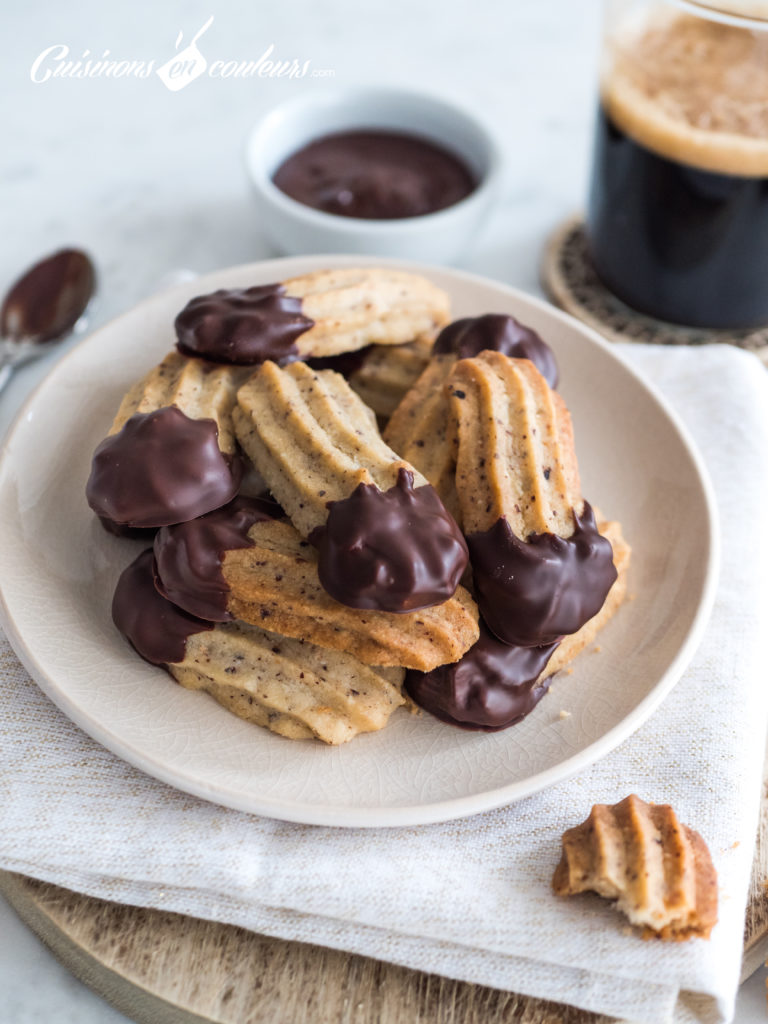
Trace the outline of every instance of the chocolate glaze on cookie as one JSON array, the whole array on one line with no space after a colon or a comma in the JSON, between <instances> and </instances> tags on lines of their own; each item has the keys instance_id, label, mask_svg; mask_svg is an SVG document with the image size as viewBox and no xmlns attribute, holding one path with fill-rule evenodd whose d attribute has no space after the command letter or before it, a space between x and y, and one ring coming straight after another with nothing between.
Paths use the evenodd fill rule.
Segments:
<instances>
[{"instance_id":1,"label":"chocolate glaze on cookie","mask_svg":"<svg viewBox=\"0 0 768 1024\"><path fill-rule=\"evenodd\" d=\"M119 432L106 438L96 449L86 490L89 506L100 516L105 517L122 526L139 527L155 527L186 521L226 504L237 492L242 474L242 462L221 452L218 445L218 427L213 419L191 419L176 407L170 406L148 413L138 413L131 417Z\"/></svg>"},{"instance_id":2,"label":"chocolate glaze on cookie","mask_svg":"<svg viewBox=\"0 0 768 1024\"><path fill-rule=\"evenodd\" d=\"M184 659L187 639L194 634L212 629L213 625L178 608L155 590L153 568L154 558L152 550L148 549L124 570L118 581L112 602L112 617L116 626L142 658L153 664L160 665L178 663Z\"/></svg>"},{"instance_id":3,"label":"chocolate glaze on cookie","mask_svg":"<svg viewBox=\"0 0 768 1024\"><path fill-rule=\"evenodd\" d=\"M329 369L339 373L347 379L360 369L375 346L369 345L364 348L331 356L321 357L314 357L304 360L312 369L321 370Z\"/></svg>"},{"instance_id":4,"label":"chocolate glaze on cookie","mask_svg":"<svg viewBox=\"0 0 768 1024\"><path fill-rule=\"evenodd\" d=\"M465 729L487 731L498 731L517 723L530 713L548 690L549 678L537 684L537 680L557 647L558 642L538 647L522 647L505 644L493 636L481 620L480 625L480 638L458 662L441 666L427 673L409 670L406 675L405 690L419 706L441 720Z\"/></svg>"},{"instance_id":5,"label":"chocolate glaze on cookie","mask_svg":"<svg viewBox=\"0 0 768 1024\"><path fill-rule=\"evenodd\" d=\"M558 366L553 351L536 332L520 323L512 316L497 314L486 314L481 316L454 321L442 330L436 339L432 355L454 353L459 359L472 358L485 350L493 350L513 358L529 359L534 364L553 389L557 387L559 376Z\"/></svg>"},{"instance_id":6,"label":"chocolate glaze on cookie","mask_svg":"<svg viewBox=\"0 0 768 1024\"><path fill-rule=\"evenodd\" d=\"M191 521L161 528L155 539L154 548L156 564L155 586L163 596L189 613L210 621L227 621L233 618L227 607L230 588L222 573L222 562L226 551L251 547L253 543L247 533L255 522L282 517L281 507L268 499L237 497L226 506Z\"/></svg>"},{"instance_id":7,"label":"chocolate glaze on cookie","mask_svg":"<svg viewBox=\"0 0 768 1024\"><path fill-rule=\"evenodd\" d=\"M396 485L384 492L374 485L360 484L348 498L328 503L329 516L326 524L313 531L309 539L319 550L318 573L321 584L334 599L350 607L393 612L411 612L438 604L450 599L455 592L468 561L467 545L456 523L446 510L436 492L430 485L413 488L413 472L400 468Z\"/></svg>"},{"instance_id":8,"label":"chocolate glaze on cookie","mask_svg":"<svg viewBox=\"0 0 768 1024\"><path fill-rule=\"evenodd\" d=\"M575 531L567 540L552 534L532 534L525 542L514 535L506 518L500 517L489 530L467 535L477 601L488 627L505 643L523 646L535 646L549 644L577 631L600 610L617 576L611 543L598 532L591 506L585 502L581 516L574 511Z\"/></svg>"},{"instance_id":9,"label":"chocolate glaze on cookie","mask_svg":"<svg viewBox=\"0 0 768 1024\"><path fill-rule=\"evenodd\" d=\"M152 544L157 528L151 528L133 527L119 524L105 516L98 516L99 521L104 530L110 534L120 538L141 540Z\"/></svg>"},{"instance_id":10,"label":"chocolate glaze on cookie","mask_svg":"<svg viewBox=\"0 0 768 1024\"><path fill-rule=\"evenodd\" d=\"M270 284L246 289L223 289L192 299L176 317L175 324L179 351L223 363L251 365L271 360L281 365L299 358L295 340L315 323L301 313L301 298L286 296L283 284Z\"/></svg>"}]
</instances>

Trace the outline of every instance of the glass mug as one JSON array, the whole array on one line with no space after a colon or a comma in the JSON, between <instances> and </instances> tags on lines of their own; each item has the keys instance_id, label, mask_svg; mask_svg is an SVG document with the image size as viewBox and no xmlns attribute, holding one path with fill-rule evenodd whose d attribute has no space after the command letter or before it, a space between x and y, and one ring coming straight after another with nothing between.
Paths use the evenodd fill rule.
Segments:
<instances>
[{"instance_id":1,"label":"glass mug","mask_svg":"<svg viewBox=\"0 0 768 1024\"><path fill-rule=\"evenodd\" d=\"M633 308L663 320L700 327L740 328L768 324L768 2L690 2L686 0L608 0L595 148L587 218L588 245L594 267L609 289Z\"/></svg>"}]
</instances>

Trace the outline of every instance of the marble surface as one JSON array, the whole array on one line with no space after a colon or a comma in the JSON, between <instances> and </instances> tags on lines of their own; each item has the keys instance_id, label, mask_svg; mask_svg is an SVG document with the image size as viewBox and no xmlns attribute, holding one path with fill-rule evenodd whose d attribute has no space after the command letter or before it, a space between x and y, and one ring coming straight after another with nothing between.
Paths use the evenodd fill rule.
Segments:
<instances>
[{"instance_id":1,"label":"marble surface","mask_svg":"<svg viewBox=\"0 0 768 1024\"><path fill-rule=\"evenodd\" d=\"M154 290L167 272L184 266L201 272L269 255L250 198L242 161L245 134L264 110L301 91L376 82L428 89L476 107L496 131L508 157L502 201L461 265L536 290L541 242L549 229L582 203L585 190L600 17L599 0L577 4L556 0L537 5L488 0L448 11L410 0L294 0L289 4L252 5L193 0L158 5L139 0L128 7L83 0L74 8L39 2L12 8L0 81L15 100L3 112L4 145L0 150L3 238L14 240L0 250L0 288L10 282L21 268L60 245L85 246L98 263L101 287L93 324L102 323ZM55 43L69 46L71 60L84 54L161 62L171 57L179 31L184 31L181 49L214 11L214 22L197 44L209 61L255 59L274 43L273 58L310 60L310 72L331 69L334 77L227 80L203 76L175 94L157 79L55 78L35 83L30 78L32 62ZM40 373L38 367L21 370L3 396L0 427ZM56 66L50 57L38 70L37 77Z\"/></svg>"},{"instance_id":2,"label":"marble surface","mask_svg":"<svg viewBox=\"0 0 768 1024\"><path fill-rule=\"evenodd\" d=\"M0 251L0 289L5 289L25 266L62 245L86 247L96 262L101 283L90 326L98 326L166 283L181 269L202 272L271 255L251 204L242 158L244 135L262 112L299 91L367 83L388 83L430 90L475 106L497 132L507 157L503 196L491 219L461 260L461 266L538 292L538 265L544 240L560 219L582 206L587 181L600 17L600 0L550 0L537 4L490 0L448 7L402 0L294 0L289 4L246 4L237 0L174 0L161 6L144 0L121 6L82 0L75 7L39 0L8 9L0 79L5 97L0 172L3 247ZM9 1024L118 1022L125 1019L73 980L0 901L0 1020ZM174 93L153 73L144 78L56 77L32 82L31 69L38 56L55 47L36 67L38 80L62 65L55 59L66 45L69 59L98 59L109 49L111 59L163 63L190 42L213 13L214 19L196 45L209 61L206 73ZM271 59L310 61L308 76L301 79L216 77L216 62L256 60L273 44ZM76 338L17 372L0 398L0 437L35 383ZM742 990L736 1020L740 1024L765 1021L764 973L761 969Z\"/></svg>"}]
</instances>

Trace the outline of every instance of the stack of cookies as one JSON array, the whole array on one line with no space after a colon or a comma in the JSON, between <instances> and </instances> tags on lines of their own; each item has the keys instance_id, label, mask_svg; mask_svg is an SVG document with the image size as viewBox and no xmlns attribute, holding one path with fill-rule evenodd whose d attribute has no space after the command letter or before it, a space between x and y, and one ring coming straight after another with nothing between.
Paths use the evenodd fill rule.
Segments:
<instances>
[{"instance_id":1,"label":"stack of cookies","mask_svg":"<svg viewBox=\"0 0 768 1024\"><path fill-rule=\"evenodd\" d=\"M421 276L387 269L347 269L318 272L273 285L217 292L194 299L176 317L177 348L126 394L107 438L97 448L87 489L88 502L111 532L151 536L153 544L122 573L113 602L114 623L144 659L166 668L183 687L204 690L237 715L293 739L315 737L333 745L383 727L396 707L417 704L442 720L468 729L498 730L521 720L545 693L552 675L570 661L611 616L623 597L629 553L617 523L602 522L581 495L569 413L557 392L557 367L551 350L536 334L508 316L488 315L449 323L449 296Z\"/></svg>"}]
</instances>

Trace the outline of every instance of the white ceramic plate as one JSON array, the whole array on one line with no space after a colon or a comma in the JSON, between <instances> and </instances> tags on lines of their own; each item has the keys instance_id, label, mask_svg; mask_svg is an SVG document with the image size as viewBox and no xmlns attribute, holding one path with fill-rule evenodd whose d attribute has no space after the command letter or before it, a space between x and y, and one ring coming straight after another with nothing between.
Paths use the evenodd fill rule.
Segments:
<instances>
[{"instance_id":1,"label":"white ceramic plate","mask_svg":"<svg viewBox=\"0 0 768 1024\"><path fill-rule=\"evenodd\" d=\"M555 350L561 369L561 391L572 411L585 496L608 516L620 519L634 551L629 590L633 595L599 638L600 653L585 652L524 722L495 735L460 731L426 716L397 711L386 729L335 749L313 741L291 742L235 718L206 696L179 688L165 672L141 661L117 633L110 620L111 595L118 575L141 545L106 535L86 506L84 488L94 447L106 433L123 392L173 346L173 316L191 296L219 288L270 282L329 265L384 263L359 257L310 257L265 262L218 272L154 297L87 338L54 368L25 405L9 436L0 467L0 608L2 624L20 658L47 695L81 728L124 759L169 784L221 804L282 819L314 824L368 826L427 823L463 816L511 802L561 780L605 755L648 717L679 678L701 635L713 598L717 560L714 502L701 461L678 421L651 390L594 333L540 301L493 282L447 269L418 268L451 292L455 316L507 311L539 331Z\"/></svg>"}]
</instances>

